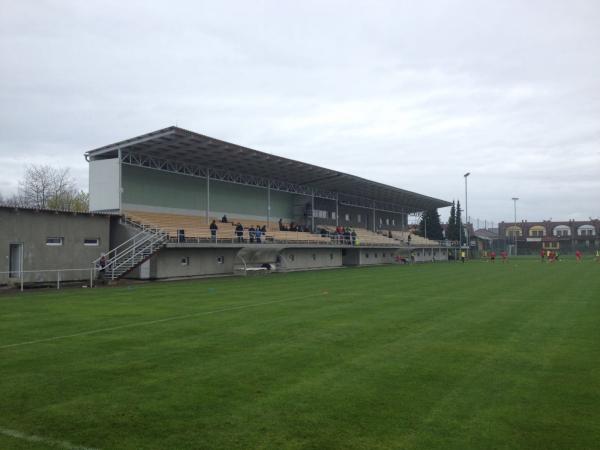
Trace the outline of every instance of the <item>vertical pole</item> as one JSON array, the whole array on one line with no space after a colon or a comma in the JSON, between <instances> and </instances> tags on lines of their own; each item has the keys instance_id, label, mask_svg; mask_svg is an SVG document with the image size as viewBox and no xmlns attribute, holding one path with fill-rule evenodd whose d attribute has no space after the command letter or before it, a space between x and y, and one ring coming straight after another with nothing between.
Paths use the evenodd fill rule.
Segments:
<instances>
[{"instance_id":1,"label":"vertical pole","mask_svg":"<svg viewBox=\"0 0 600 450\"><path fill-rule=\"evenodd\" d=\"M336 227L339 226L339 195L340 194L336 193Z\"/></svg>"},{"instance_id":2,"label":"vertical pole","mask_svg":"<svg viewBox=\"0 0 600 450\"><path fill-rule=\"evenodd\" d=\"M21 292L23 291L24 283L24 245L23 242L20 246L20 288Z\"/></svg>"},{"instance_id":3,"label":"vertical pole","mask_svg":"<svg viewBox=\"0 0 600 450\"><path fill-rule=\"evenodd\" d=\"M468 213L468 200L467 187L468 181L467 183L467 178L469 174L466 174L464 178L465 178L465 230L467 249L467 255L470 253L468 253L470 246L469 233L468 224L469 220Z\"/></svg>"},{"instance_id":4,"label":"vertical pole","mask_svg":"<svg viewBox=\"0 0 600 450\"><path fill-rule=\"evenodd\" d=\"M118 186L119 194L118 192L119 198L119 214L122 214L122 152L120 147L118 150L118 165L119 163L118 170Z\"/></svg>"},{"instance_id":5,"label":"vertical pole","mask_svg":"<svg viewBox=\"0 0 600 450\"><path fill-rule=\"evenodd\" d=\"M375 202L374 200L372 204L373 212L373 232L376 232L376 215Z\"/></svg>"},{"instance_id":6,"label":"vertical pole","mask_svg":"<svg viewBox=\"0 0 600 450\"><path fill-rule=\"evenodd\" d=\"M311 232L314 233L315 231L315 200L314 189L312 189L311 192Z\"/></svg>"},{"instance_id":7,"label":"vertical pole","mask_svg":"<svg viewBox=\"0 0 600 450\"><path fill-rule=\"evenodd\" d=\"M60 271L57 271L57 290L60 289Z\"/></svg>"},{"instance_id":8,"label":"vertical pole","mask_svg":"<svg viewBox=\"0 0 600 450\"><path fill-rule=\"evenodd\" d=\"M90 268L90 288L93 288L93 273L94 269L92 268Z\"/></svg>"},{"instance_id":9,"label":"vertical pole","mask_svg":"<svg viewBox=\"0 0 600 450\"><path fill-rule=\"evenodd\" d=\"M206 221L208 225L210 222L209 218L210 214L210 175L208 167L206 170L206 186L207 190L206 209Z\"/></svg>"},{"instance_id":10,"label":"vertical pole","mask_svg":"<svg viewBox=\"0 0 600 450\"><path fill-rule=\"evenodd\" d=\"M270 184L270 180L267 180L268 183L267 188L267 226L268 228L270 224L271 210L271 205Z\"/></svg>"}]
</instances>

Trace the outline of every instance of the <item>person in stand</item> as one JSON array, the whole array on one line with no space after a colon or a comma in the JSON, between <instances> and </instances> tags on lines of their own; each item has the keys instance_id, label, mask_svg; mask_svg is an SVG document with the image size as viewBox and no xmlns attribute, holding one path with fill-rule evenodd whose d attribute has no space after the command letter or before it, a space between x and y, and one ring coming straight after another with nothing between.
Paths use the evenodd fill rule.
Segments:
<instances>
[{"instance_id":1,"label":"person in stand","mask_svg":"<svg viewBox=\"0 0 600 450\"><path fill-rule=\"evenodd\" d=\"M256 243L260 244L261 242L262 231L260 227L257 224L255 231L255 235Z\"/></svg>"},{"instance_id":2,"label":"person in stand","mask_svg":"<svg viewBox=\"0 0 600 450\"><path fill-rule=\"evenodd\" d=\"M582 258L582 252L580 250L576 250L575 254L576 258L576 262L581 262Z\"/></svg>"},{"instance_id":3,"label":"person in stand","mask_svg":"<svg viewBox=\"0 0 600 450\"><path fill-rule=\"evenodd\" d=\"M228 223L228 220L226 215L224 214L222 218L221 217L221 222L224 223Z\"/></svg>"},{"instance_id":4,"label":"person in stand","mask_svg":"<svg viewBox=\"0 0 600 450\"><path fill-rule=\"evenodd\" d=\"M350 227L348 227L345 229L344 236L344 242L348 245L352 244L351 243L351 236Z\"/></svg>"},{"instance_id":5,"label":"person in stand","mask_svg":"<svg viewBox=\"0 0 600 450\"><path fill-rule=\"evenodd\" d=\"M506 251L504 249L501 253L502 263L504 263L508 262L508 255Z\"/></svg>"},{"instance_id":6,"label":"person in stand","mask_svg":"<svg viewBox=\"0 0 600 450\"><path fill-rule=\"evenodd\" d=\"M285 231L285 228L281 217L278 222L280 232L281 231Z\"/></svg>"},{"instance_id":7,"label":"person in stand","mask_svg":"<svg viewBox=\"0 0 600 450\"><path fill-rule=\"evenodd\" d=\"M391 230L388 231L388 236L389 238L393 238L393 235Z\"/></svg>"},{"instance_id":8,"label":"person in stand","mask_svg":"<svg viewBox=\"0 0 600 450\"><path fill-rule=\"evenodd\" d=\"M354 229L352 229L351 233L351 237L352 245L355 246L356 244L357 235Z\"/></svg>"},{"instance_id":9,"label":"person in stand","mask_svg":"<svg viewBox=\"0 0 600 450\"><path fill-rule=\"evenodd\" d=\"M249 241L250 243L254 243L256 229L252 226L250 226L250 227L248 230L249 237Z\"/></svg>"},{"instance_id":10,"label":"person in stand","mask_svg":"<svg viewBox=\"0 0 600 450\"><path fill-rule=\"evenodd\" d=\"M243 243L244 241L243 235L244 229L242 224L238 222L236 226L236 233L238 240L238 242Z\"/></svg>"},{"instance_id":11,"label":"person in stand","mask_svg":"<svg viewBox=\"0 0 600 450\"><path fill-rule=\"evenodd\" d=\"M261 227L261 231L263 235L265 235L267 231L266 225L264 225Z\"/></svg>"},{"instance_id":12,"label":"person in stand","mask_svg":"<svg viewBox=\"0 0 600 450\"><path fill-rule=\"evenodd\" d=\"M490 253L490 261L493 263L495 263L496 256L496 252L492 250Z\"/></svg>"},{"instance_id":13,"label":"person in stand","mask_svg":"<svg viewBox=\"0 0 600 450\"><path fill-rule=\"evenodd\" d=\"M213 220L209 226L211 235L211 239L216 242L217 237L217 233L218 227L215 220Z\"/></svg>"},{"instance_id":14,"label":"person in stand","mask_svg":"<svg viewBox=\"0 0 600 450\"><path fill-rule=\"evenodd\" d=\"M98 277L99 282L103 284L105 283L105 274L107 262L106 255L103 254L100 259L98 263L99 268Z\"/></svg>"},{"instance_id":15,"label":"person in stand","mask_svg":"<svg viewBox=\"0 0 600 450\"><path fill-rule=\"evenodd\" d=\"M411 245L411 236L409 233L407 240L407 245Z\"/></svg>"}]
</instances>

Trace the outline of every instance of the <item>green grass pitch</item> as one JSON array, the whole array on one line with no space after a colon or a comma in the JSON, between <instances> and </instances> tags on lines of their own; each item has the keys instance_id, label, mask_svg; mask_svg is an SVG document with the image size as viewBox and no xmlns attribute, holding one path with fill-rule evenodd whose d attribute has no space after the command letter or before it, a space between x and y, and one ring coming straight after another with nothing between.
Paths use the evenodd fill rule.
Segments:
<instances>
[{"instance_id":1,"label":"green grass pitch","mask_svg":"<svg viewBox=\"0 0 600 450\"><path fill-rule=\"evenodd\" d=\"M533 259L494 264L481 262L376 267L272 275L267 277L216 279L97 289L71 289L0 296L0 449L248 449L588 449L600 447L600 264L568 260L544 265Z\"/></svg>"}]
</instances>

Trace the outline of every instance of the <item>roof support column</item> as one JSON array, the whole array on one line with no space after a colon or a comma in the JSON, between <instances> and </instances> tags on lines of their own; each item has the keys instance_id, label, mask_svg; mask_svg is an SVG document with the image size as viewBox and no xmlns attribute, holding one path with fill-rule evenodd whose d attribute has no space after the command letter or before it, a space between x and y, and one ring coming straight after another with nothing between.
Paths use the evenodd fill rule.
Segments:
<instances>
[{"instance_id":1,"label":"roof support column","mask_svg":"<svg viewBox=\"0 0 600 450\"><path fill-rule=\"evenodd\" d=\"M311 232L314 233L315 231L315 200L314 189L312 189L311 192Z\"/></svg>"},{"instance_id":2,"label":"roof support column","mask_svg":"<svg viewBox=\"0 0 600 450\"><path fill-rule=\"evenodd\" d=\"M271 184L270 180L267 180L267 228L270 224L271 208Z\"/></svg>"},{"instance_id":3,"label":"roof support column","mask_svg":"<svg viewBox=\"0 0 600 450\"><path fill-rule=\"evenodd\" d=\"M119 214L122 214L122 190L123 192L122 185L122 152L120 147L118 150L118 164L119 162L118 171L118 184L119 206Z\"/></svg>"},{"instance_id":4,"label":"roof support column","mask_svg":"<svg viewBox=\"0 0 600 450\"><path fill-rule=\"evenodd\" d=\"M374 200L372 204L373 212L373 232L376 232L376 215L375 202Z\"/></svg>"},{"instance_id":5,"label":"roof support column","mask_svg":"<svg viewBox=\"0 0 600 450\"><path fill-rule=\"evenodd\" d=\"M339 225L339 193L336 193L336 227L340 226Z\"/></svg>"},{"instance_id":6,"label":"roof support column","mask_svg":"<svg viewBox=\"0 0 600 450\"><path fill-rule=\"evenodd\" d=\"M207 191L206 206L206 221L208 225L210 222L209 217L210 219L210 173L208 167L206 170L206 187Z\"/></svg>"}]
</instances>

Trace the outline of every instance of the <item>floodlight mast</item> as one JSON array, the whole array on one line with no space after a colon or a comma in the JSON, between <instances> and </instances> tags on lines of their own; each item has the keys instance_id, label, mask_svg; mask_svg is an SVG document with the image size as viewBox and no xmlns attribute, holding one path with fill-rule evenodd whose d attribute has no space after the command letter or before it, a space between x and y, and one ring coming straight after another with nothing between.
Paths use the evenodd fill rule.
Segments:
<instances>
[{"instance_id":1,"label":"floodlight mast","mask_svg":"<svg viewBox=\"0 0 600 450\"><path fill-rule=\"evenodd\" d=\"M518 234L517 221L516 206L516 202L520 199L516 197L513 197L512 199L514 203L514 218L515 234L514 232L515 238L515 244L514 242L515 248L515 256L517 256L518 252L517 242Z\"/></svg>"},{"instance_id":2,"label":"floodlight mast","mask_svg":"<svg viewBox=\"0 0 600 450\"><path fill-rule=\"evenodd\" d=\"M467 172L464 176L465 182L465 230L467 249L471 248L470 247L469 235L468 224L469 220L468 211L468 196L467 183L467 179L471 172Z\"/></svg>"}]
</instances>

